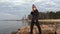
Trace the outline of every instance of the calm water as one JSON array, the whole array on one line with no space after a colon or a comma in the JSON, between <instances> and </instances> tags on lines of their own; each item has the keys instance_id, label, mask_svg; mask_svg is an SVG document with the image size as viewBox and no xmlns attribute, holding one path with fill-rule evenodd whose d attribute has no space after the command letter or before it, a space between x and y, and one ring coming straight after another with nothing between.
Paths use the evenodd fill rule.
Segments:
<instances>
[{"instance_id":1,"label":"calm water","mask_svg":"<svg viewBox=\"0 0 60 34\"><path fill-rule=\"evenodd\" d=\"M21 21L0 21L0 34L6 33L7 34L11 34L11 32L13 32L22 27L23 26L27 26L28 25L25 21L24 23Z\"/></svg>"}]
</instances>

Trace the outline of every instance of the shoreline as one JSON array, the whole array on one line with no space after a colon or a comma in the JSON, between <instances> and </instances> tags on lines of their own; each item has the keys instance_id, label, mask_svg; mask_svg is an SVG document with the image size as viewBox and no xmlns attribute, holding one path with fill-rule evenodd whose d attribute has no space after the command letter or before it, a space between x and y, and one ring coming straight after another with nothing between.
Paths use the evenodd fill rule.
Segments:
<instances>
[{"instance_id":1,"label":"shoreline","mask_svg":"<svg viewBox=\"0 0 60 34\"><path fill-rule=\"evenodd\" d=\"M41 25L42 33L45 34L54 34L55 32L55 30L56 24L52 25L51 24L49 25ZM12 34L20 34L18 33L23 34L29 34L30 32L30 26L23 26L23 27L18 29L16 32L12 32ZM38 21L41 22L45 22L50 23L48 22L53 23L59 23L60 21L60 19L42 19ZM34 34L38 33L38 30L36 26L34 26L33 32ZM60 28L58 29L57 28L57 32L56 30L57 34L60 34ZM25 21L31 22L31 20L27 20ZM60 27L60 23L59 26Z\"/></svg>"},{"instance_id":2,"label":"shoreline","mask_svg":"<svg viewBox=\"0 0 60 34\"><path fill-rule=\"evenodd\" d=\"M42 34L54 34L55 32L54 26L56 25L53 25L53 27L49 27L52 25L41 25ZM19 28L16 32L12 32L12 34L29 34L30 32L30 26L25 26L21 28ZM35 26L34 25L33 34L39 33L38 30L39 29ZM58 33L56 34L60 34L60 31L59 33L60 30L59 30L55 31Z\"/></svg>"},{"instance_id":3,"label":"shoreline","mask_svg":"<svg viewBox=\"0 0 60 34\"><path fill-rule=\"evenodd\" d=\"M60 22L60 19L39 19L41 20L37 20L40 22ZM28 20L28 22L31 22L31 20Z\"/></svg>"}]
</instances>

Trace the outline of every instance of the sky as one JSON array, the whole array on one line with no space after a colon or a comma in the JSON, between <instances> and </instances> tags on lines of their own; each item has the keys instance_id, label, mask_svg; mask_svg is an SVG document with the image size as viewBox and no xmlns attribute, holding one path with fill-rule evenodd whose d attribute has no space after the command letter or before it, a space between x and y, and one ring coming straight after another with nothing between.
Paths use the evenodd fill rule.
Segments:
<instances>
[{"instance_id":1,"label":"sky","mask_svg":"<svg viewBox=\"0 0 60 34\"><path fill-rule=\"evenodd\" d=\"M26 16L24 15L28 16L29 13L30 15L32 4L35 4L37 8L39 11L39 12L42 11L40 12L53 11L59 11L60 9L60 0L0 0L0 20L9 19L20 19L24 17Z\"/></svg>"}]
</instances>

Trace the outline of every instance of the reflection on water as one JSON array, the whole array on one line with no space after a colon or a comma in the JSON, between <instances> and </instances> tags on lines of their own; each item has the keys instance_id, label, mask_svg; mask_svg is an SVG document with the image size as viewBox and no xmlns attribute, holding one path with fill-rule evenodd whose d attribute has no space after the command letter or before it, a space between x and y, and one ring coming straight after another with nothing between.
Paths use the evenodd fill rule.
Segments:
<instances>
[{"instance_id":1,"label":"reflection on water","mask_svg":"<svg viewBox=\"0 0 60 34\"><path fill-rule=\"evenodd\" d=\"M0 34L6 33L7 34L12 34L10 33L17 30L17 29L22 27L23 26L27 26L29 24L27 22L17 21L0 21Z\"/></svg>"}]
</instances>

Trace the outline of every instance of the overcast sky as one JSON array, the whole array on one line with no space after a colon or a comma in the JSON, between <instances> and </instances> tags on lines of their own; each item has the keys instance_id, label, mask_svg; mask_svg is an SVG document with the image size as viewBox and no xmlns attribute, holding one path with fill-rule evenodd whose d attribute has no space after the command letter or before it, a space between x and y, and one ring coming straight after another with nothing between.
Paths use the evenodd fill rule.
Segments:
<instances>
[{"instance_id":1,"label":"overcast sky","mask_svg":"<svg viewBox=\"0 0 60 34\"><path fill-rule=\"evenodd\" d=\"M32 4L35 4L37 8L39 10L39 12L41 11L41 12L46 12L46 11L59 11L60 10L60 0L33 0L33 1L32 0L0 0L0 20L2 20L2 19L20 19L25 16L24 15L27 15L30 14L31 11L31 6L32 6ZM34 2L33 2L34 1Z\"/></svg>"}]
</instances>

